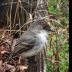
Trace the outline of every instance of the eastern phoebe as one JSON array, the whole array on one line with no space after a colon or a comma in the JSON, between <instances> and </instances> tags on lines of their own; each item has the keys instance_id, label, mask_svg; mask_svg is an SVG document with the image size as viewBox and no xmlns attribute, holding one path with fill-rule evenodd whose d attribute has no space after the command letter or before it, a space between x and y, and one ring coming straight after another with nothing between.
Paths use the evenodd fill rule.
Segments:
<instances>
[{"instance_id":1,"label":"eastern phoebe","mask_svg":"<svg viewBox=\"0 0 72 72\"><path fill-rule=\"evenodd\" d=\"M15 46L14 50L3 62L3 63L7 61L8 59L18 54L19 54L24 57L28 57L36 55L37 53L41 51L46 41L46 37L48 36L48 32L50 31L54 31L53 32L55 31L49 28L51 27L47 24L48 23L43 20L39 20L35 22L29 26L28 30L24 33L23 34L19 39L17 42L17 44Z\"/></svg>"}]
</instances>

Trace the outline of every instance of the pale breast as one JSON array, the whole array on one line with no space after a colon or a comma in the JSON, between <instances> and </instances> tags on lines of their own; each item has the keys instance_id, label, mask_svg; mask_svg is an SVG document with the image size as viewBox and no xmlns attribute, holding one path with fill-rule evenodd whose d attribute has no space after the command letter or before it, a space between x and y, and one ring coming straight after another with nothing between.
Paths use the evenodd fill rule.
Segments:
<instances>
[{"instance_id":1,"label":"pale breast","mask_svg":"<svg viewBox=\"0 0 72 72\"><path fill-rule=\"evenodd\" d=\"M48 34L46 32L42 32L36 36L38 37L38 38L40 42L45 43L46 42L46 38Z\"/></svg>"},{"instance_id":2,"label":"pale breast","mask_svg":"<svg viewBox=\"0 0 72 72\"><path fill-rule=\"evenodd\" d=\"M42 50L43 47L46 41L47 33L42 33L44 32L41 33L35 36L38 38L36 38L36 42L33 48L27 51L22 53L21 55L25 57L27 57L35 55Z\"/></svg>"}]
</instances>

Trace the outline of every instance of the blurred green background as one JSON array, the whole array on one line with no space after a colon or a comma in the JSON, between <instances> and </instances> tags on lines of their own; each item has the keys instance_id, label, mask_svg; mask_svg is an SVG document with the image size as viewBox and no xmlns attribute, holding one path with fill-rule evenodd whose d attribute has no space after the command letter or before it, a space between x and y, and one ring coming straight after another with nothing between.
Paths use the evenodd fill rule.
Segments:
<instances>
[{"instance_id":1,"label":"blurred green background","mask_svg":"<svg viewBox=\"0 0 72 72\"><path fill-rule=\"evenodd\" d=\"M54 16L54 20L53 18L51 22L50 21L50 25L55 31L55 33L50 33L48 37L48 41L47 54L47 72L69 72L69 0L50 0L48 1L49 15L53 15Z\"/></svg>"}]
</instances>

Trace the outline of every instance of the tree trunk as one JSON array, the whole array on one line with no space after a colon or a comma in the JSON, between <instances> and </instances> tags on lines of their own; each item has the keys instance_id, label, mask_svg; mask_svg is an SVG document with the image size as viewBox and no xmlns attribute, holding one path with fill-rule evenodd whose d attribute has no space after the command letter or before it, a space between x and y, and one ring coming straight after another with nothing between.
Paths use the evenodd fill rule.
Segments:
<instances>
[{"instance_id":1,"label":"tree trunk","mask_svg":"<svg viewBox=\"0 0 72 72\"><path fill-rule=\"evenodd\" d=\"M27 72L46 72L46 55L47 51L46 53L47 49L47 41L42 51L35 56L32 60L37 62L33 63L29 63ZM37 20L38 20L46 16L48 16L48 14L49 13L45 12L48 11L48 0L38 0L36 9L35 10L35 14L34 19ZM47 10L45 11L39 11L40 10ZM46 19L43 20L48 21Z\"/></svg>"}]
</instances>

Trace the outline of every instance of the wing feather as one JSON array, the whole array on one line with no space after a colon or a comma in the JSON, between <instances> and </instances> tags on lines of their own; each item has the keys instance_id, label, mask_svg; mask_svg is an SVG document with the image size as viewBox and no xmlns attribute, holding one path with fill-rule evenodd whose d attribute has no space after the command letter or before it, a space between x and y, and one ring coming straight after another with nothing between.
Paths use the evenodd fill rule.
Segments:
<instances>
[{"instance_id":1,"label":"wing feather","mask_svg":"<svg viewBox=\"0 0 72 72\"><path fill-rule=\"evenodd\" d=\"M4 63L5 62L10 58L18 54L20 54L31 49L31 47L32 49L35 43L35 39L33 38L34 39L30 39L28 42L24 40L20 42L17 42L16 46L15 44L15 48L14 51L2 62Z\"/></svg>"}]
</instances>

